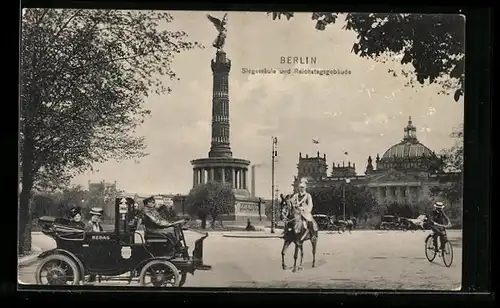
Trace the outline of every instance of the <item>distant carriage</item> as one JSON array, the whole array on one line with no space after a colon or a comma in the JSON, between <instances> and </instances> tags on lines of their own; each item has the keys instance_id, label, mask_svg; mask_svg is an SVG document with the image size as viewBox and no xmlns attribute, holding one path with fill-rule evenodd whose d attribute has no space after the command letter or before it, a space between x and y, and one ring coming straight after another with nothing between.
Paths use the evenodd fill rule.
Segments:
<instances>
[{"instance_id":1,"label":"distant carriage","mask_svg":"<svg viewBox=\"0 0 500 308\"><path fill-rule=\"evenodd\" d=\"M381 230L401 230L405 231L409 230L414 231L414 230L423 229L423 225L420 219L412 219L403 217L399 217L395 215L384 215L381 220L381 221L376 227L376 229Z\"/></svg>"},{"instance_id":2,"label":"distant carriage","mask_svg":"<svg viewBox=\"0 0 500 308\"><path fill-rule=\"evenodd\" d=\"M330 217L331 225L330 230L337 231L339 232L337 233L342 233L346 231L346 230L350 232L354 229L356 224L354 219L338 219L334 216Z\"/></svg>"},{"instance_id":3,"label":"distant carriage","mask_svg":"<svg viewBox=\"0 0 500 308\"><path fill-rule=\"evenodd\" d=\"M126 203L117 198L115 206L115 231L106 232L87 232L71 225L69 219L45 216L40 218L39 222L43 233L53 238L56 242L57 248L44 252L38 256L42 260L36 271L36 284L63 285L71 284L76 285L84 282L86 276L95 276L97 281L106 280L124 280L130 282L137 281L143 286L151 285L157 287L181 286L185 283L188 273L194 274L195 270L210 270L211 267L203 263L203 241L208 237L208 233L195 241L193 251L191 256L184 235L184 227L188 220L175 221L163 228L171 230L172 237L166 237L159 235L154 236L136 232L134 209L134 201L128 197ZM135 240L137 234L140 239L137 243Z\"/></svg>"}]
</instances>

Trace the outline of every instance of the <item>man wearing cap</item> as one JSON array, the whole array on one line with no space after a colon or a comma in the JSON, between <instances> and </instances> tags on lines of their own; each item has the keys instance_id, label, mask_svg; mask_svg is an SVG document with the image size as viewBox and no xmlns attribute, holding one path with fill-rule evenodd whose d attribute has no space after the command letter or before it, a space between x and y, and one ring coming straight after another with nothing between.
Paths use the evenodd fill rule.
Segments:
<instances>
[{"instance_id":1,"label":"man wearing cap","mask_svg":"<svg viewBox=\"0 0 500 308\"><path fill-rule=\"evenodd\" d=\"M103 209L95 207L90 210L91 219L87 224L85 228L86 233L87 232L101 232L104 230L103 229L100 223L100 219L103 213Z\"/></svg>"},{"instance_id":2,"label":"man wearing cap","mask_svg":"<svg viewBox=\"0 0 500 308\"><path fill-rule=\"evenodd\" d=\"M71 226L83 229L85 229L85 224L82 220L81 213L81 207L75 207L70 210L70 224Z\"/></svg>"},{"instance_id":3,"label":"man wearing cap","mask_svg":"<svg viewBox=\"0 0 500 308\"><path fill-rule=\"evenodd\" d=\"M310 194L306 192L306 180L301 180L299 187L299 192L294 194L292 197L292 204L300 209L301 213L302 220L306 223L308 231L312 237L316 232L317 232L318 228L312 216L313 204L312 198ZM307 233L304 234L301 240L305 239Z\"/></svg>"},{"instance_id":4,"label":"man wearing cap","mask_svg":"<svg viewBox=\"0 0 500 308\"><path fill-rule=\"evenodd\" d=\"M444 245L446 238L445 228L450 228L451 224L450 220L443 210L444 206L443 202L435 202L433 206L434 208L429 216L430 224L430 228L433 232L433 240L435 247L439 247L438 246L437 240L439 236L440 244L440 251L444 250Z\"/></svg>"},{"instance_id":5,"label":"man wearing cap","mask_svg":"<svg viewBox=\"0 0 500 308\"><path fill-rule=\"evenodd\" d=\"M158 208L162 206L161 204L157 204L154 197L149 197L143 201L144 207L142 218L143 223L145 228L145 234L155 234L164 236L172 240L173 234L173 230L169 229L165 229L165 227L171 225L168 221L162 217L158 210ZM174 243L176 241L171 241Z\"/></svg>"}]
</instances>

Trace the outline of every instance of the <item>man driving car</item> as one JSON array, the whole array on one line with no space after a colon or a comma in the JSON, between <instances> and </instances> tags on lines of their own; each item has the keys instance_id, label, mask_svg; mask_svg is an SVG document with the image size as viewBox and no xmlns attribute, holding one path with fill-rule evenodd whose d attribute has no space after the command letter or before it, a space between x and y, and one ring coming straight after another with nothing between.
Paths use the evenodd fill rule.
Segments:
<instances>
[{"instance_id":1,"label":"man driving car","mask_svg":"<svg viewBox=\"0 0 500 308\"><path fill-rule=\"evenodd\" d=\"M175 243L175 239L174 232L173 228L165 228L171 224L165 219L161 216L158 210L163 204L157 204L154 197L149 197L143 201L144 205L142 220L145 230L145 236L152 235L157 235L165 237L173 243Z\"/></svg>"}]
</instances>

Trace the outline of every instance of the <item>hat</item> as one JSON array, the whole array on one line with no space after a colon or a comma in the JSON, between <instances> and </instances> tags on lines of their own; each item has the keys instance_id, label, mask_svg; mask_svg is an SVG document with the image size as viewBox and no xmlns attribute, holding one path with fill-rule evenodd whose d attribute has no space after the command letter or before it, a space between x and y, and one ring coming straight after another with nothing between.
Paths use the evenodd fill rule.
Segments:
<instances>
[{"instance_id":1,"label":"hat","mask_svg":"<svg viewBox=\"0 0 500 308\"><path fill-rule=\"evenodd\" d=\"M80 216L81 214L81 207L75 207L70 210L70 215L73 217L79 214Z\"/></svg>"},{"instance_id":2,"label":"hat","mask_svg":"<svg viewBox=\"0 0 500 308\"><path fill-rule=\"evenodd\" d=\"M435 208L439 209L443 209L445 207L443 203L444 202L435 202L434 205Z\"/></svg>"},{"instance_id":3,"label":"hat","mask_svg":"<svg viewBox=\"0 0 500 308\"><path fill-rule=\"evenodd\" d=\"M89 211L90 215L93 215L102 216L103 212L103 209L98 207L93 207L95 208L92 208L90 212Z\"/></svg>"},{"instance_id":4,"label":"hat","mask_svg":"<svg viewBox=\"0 0 500 308\"><path fill-rule=\"evenodd\" d=\"M151 202L155 202L155 200L153 196L150 197L143 200L144 205L146 205Z\"/></svg>"}]
</instances>

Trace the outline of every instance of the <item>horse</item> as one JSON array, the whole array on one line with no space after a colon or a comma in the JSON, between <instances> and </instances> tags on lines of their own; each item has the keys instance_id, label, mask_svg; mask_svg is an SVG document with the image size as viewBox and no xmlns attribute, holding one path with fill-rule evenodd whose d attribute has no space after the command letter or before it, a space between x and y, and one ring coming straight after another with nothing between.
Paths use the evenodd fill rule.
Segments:
<instances>
[{"instance_id":1,"label":"horse","mask_svg":"<svg viewBox=\"0 0 500 308\"><path fill-rule=\"evenodd\" d=\"M422 214L415 219L408 219L408 221L419 229L425 230L425 224L427 219L426 215Z\"/></svg>"},{"instance_id":2,"label":"horse","mask_svg":"<svg viewBox=\"0 0 500 308\"><path fill-rule=\"evenodd\" d=\"M293 205L290 199L290 196L285 197L281 196L281 218L285 223L284 229L285 228L283 236L284 241L281 253L282 259L282 269L287 270L288 268L285 263L285 259L286 251L292 242L295 246L293 272L301 271L303 268L303 243L308 240L311 241L313 258L312 263L312 267L315 268L315 261L318 236L318 232L316 231L312 234L305 225L301 215L300 210L297 206ZM297 261L299 254L300 251L300 259L298 267L297 265Z\"/></svg>"}]
</instances>

